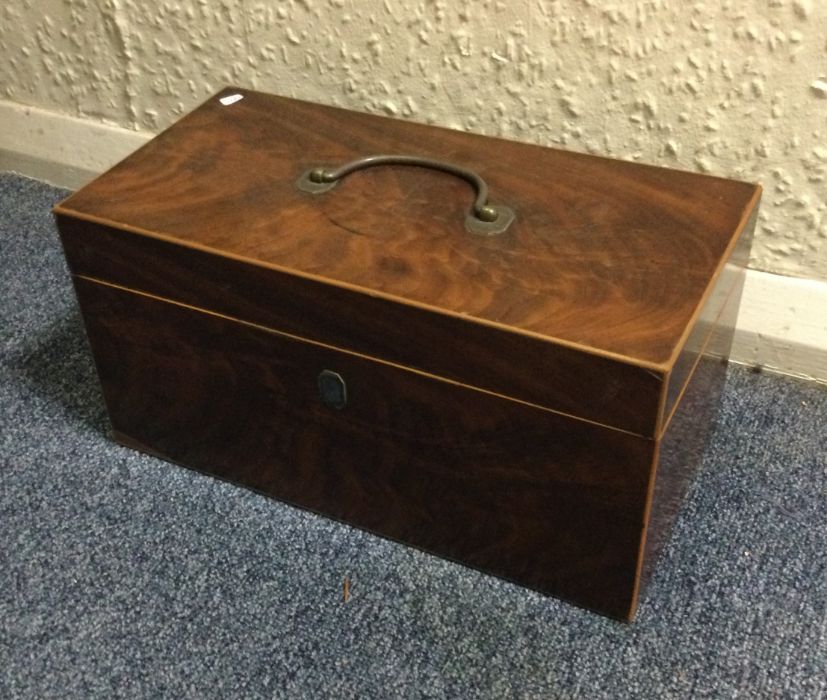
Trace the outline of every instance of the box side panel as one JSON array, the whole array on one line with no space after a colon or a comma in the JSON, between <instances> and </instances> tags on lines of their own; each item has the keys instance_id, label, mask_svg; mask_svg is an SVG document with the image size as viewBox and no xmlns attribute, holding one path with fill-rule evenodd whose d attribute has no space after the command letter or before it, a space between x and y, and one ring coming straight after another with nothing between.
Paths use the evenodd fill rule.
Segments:
<instances>
[{"instance_id":1,"label":"box side panel","mask_svg":"<svg viewBox=\"0 0 827 700\"><path fill-rule=\"evenodd\" d=\"M351 351L441 376L461 383L644 436L655 435L663 378L658 372L498 326L481 324L459 317L360 292L130 232L121 231L90 222L58 216L58 223L71 272L216 312Z\"/></svg>"},{"instance_id":2,"label":"box side panel","mask_svg":"<svg viewBox=\"0 0 827 700\"><path fill-rule=\"evenodd\" d=\"M722 318L725 308L729 309L728 313L737 315L758 210L757 205L744 228L734 249L725 264L708 298L669 375L666 386L666 393L661 422L661 433L665 430L681 394L684 390L704 349L709 346L709 352L716 352L721 357L728 358L731 342L718 338L713 340L713 333L726 333L726 329L731 326L734 330L735 317L731 323Z\"/></svg>"},{"instance_id":3,"label":"box side panel","mask_svg":"<svg viewBox=\"0 0 827 700\"><path fill-rule=\"evenodd\" d=\"M673 524L691 484L702 463L708 441L715 423L725 380L727 359L730 351L743 283L743 267L737 281L706 344L701 353L664 435L658 442L657 466L642 565L641 583L645 585L649 579L659 556L669 538Z\"/></svg>"},{"instance_id":4,"label":"box side panel","mask_svg":"<svg viewBox=\"0 0 827 700\"><path fill-rule=\"evenodd\" d=\"M631 614L654 441L605 428L253 326L79 278L74 280L116 435L123 443L261 492L624 620ZM323 369L337 373L345 383L347 402L340 410L321 401L317 381Z\"/></svg>"}]
</instances>

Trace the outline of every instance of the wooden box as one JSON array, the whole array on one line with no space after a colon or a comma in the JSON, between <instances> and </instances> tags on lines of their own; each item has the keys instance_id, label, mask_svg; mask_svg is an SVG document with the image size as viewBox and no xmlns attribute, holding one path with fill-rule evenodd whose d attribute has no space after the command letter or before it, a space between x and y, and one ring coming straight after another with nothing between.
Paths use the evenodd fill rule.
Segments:
<instances>
[{"instance_id":1,"label":"wooden box","mask_svg":"<svg viewBox=\"0 0 827 700\"><path fill-rule=\"evenodd\" d=\"M755 185L458 132L230 88L220 93L54 209L116 439L130 446L618 618L633 619L638 597L701 455L714 414L738 305L760 188ZM379 154L439 160L433 167L419 160L372 161L336 172L344 163Z\"/></svg>"}]
</instances>

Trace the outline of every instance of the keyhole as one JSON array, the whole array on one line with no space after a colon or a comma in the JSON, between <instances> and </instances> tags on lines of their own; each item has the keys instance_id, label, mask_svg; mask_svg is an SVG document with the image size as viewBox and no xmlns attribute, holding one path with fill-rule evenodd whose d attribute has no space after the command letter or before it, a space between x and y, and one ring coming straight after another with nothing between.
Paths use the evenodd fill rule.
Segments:
<instances>
[{"instance_id":1,"label":"keyhole","mask_svg":"<svg viewBox=\"0 0 827 700\"><path fill-rule=\"evenodd\" d=\"M337 373L330 370L323 370L319 375L317 380L319 395L323 403L327 406L334 409L339 410L343 409L347 403L347 391L344 379Z\"/></svg>"}]
</instances>

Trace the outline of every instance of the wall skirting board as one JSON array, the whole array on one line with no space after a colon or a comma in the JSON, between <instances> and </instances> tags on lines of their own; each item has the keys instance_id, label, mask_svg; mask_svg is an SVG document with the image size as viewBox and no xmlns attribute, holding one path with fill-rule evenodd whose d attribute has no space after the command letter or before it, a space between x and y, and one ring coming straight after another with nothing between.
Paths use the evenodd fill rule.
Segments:
<instances>
[{"instance_id":1,"label":"wall skirting board","mask_svg":"<svg viewBox=\"0 0 827 700\"><path fill-rule=\"evenodd\" d=\"M747 276L732 354L733 361L769 370L827 383L827 281L794 278L749 269ZM0 170L10 170L74 190L151 139L152 133L135 131L7 101L0 100Z\"/></svg>"},{"instance_id":2,"label":"wall skirting board","mask_svg":"<svg viewBox=\"0 0 827 700\"><path fill-rule=\"evenodd\" d=\"M76 118L63 114L0 99L0 170L12 170L59 186L75 189L121 160L149 140L154 134L129 130L96 121Z\"/></svg>"},{"instance_id":3,"label":"wall skirting board","mask_svg":"<svg viewBox=\"0 0 827 700\"><path fill-rule=\"evenodd\" d=\"M731 357L736 362L827 383L827 282L784 276L748 269Z\"/></svg>"}]
</instances>

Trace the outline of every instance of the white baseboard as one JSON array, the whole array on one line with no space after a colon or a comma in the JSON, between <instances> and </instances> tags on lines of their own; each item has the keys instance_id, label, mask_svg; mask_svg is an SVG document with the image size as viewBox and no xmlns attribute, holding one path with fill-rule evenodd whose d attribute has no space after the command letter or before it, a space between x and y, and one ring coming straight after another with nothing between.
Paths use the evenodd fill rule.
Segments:
<instances>
[{"instance_id":1,"label":"white baseboard","mask_svg":"<svg viewBox=\"0 0 827 700\"><path fill-rule=\"evenodd\" d=\"M735 362L795 376L827 382L827 282L789 277L748 270L731 358ZM115 126L0 100L0 170L12 170L73 190L110 167L150 139L152 133L132 131Z\"/></svg>"},{"instance_id":2,"label":"white baseboard","mask_svg":"<svg viewBox=\"0 0 827 700\"><path fill-rule=\"evenodd\" d=\"M7 101L0 100L0 170L11 170L64 187L75 189L113 165L145 143L152 137L152 133L126 130L120 127Z\"/></svg>"},{"instance_id":3,"label":"white baseboard","mask_svg":"<svg viewBox=\"0 0 827 700\"><path fill-rule=\"evenodd\" d=\"M803 378L827 382L827 282L789 277L748 269L731 355L733 361Z\"/></svg>"}]
</instances>

